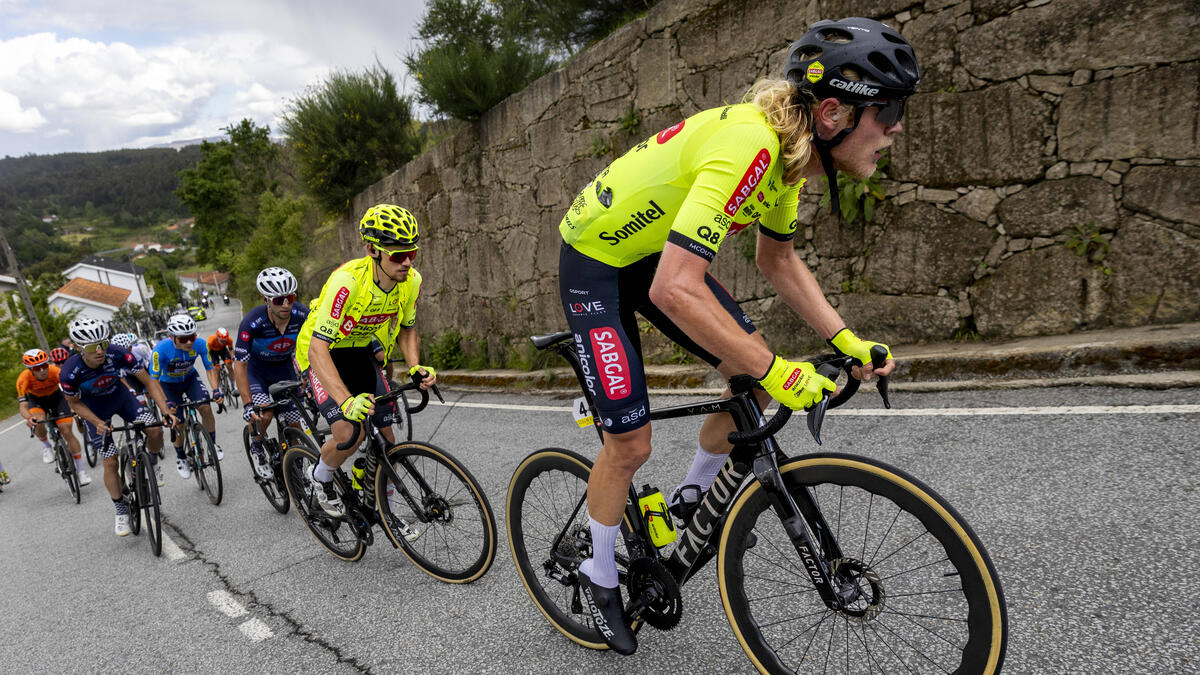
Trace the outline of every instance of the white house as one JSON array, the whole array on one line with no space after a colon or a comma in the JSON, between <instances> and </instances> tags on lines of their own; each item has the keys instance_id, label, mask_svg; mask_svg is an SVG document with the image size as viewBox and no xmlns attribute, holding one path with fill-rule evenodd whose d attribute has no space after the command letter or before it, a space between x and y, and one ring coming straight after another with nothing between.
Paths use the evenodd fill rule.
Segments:
<instances>
[{"instance_id":1,"label":"white house","mask_svg":"<svg viewBox=\"0 0 1200 675\"><path fill-rule=\"evenodd\" d=\"M61 314L71 309L80 309L79 317L91 318L105 322L110 321L115 312L130 299L131 294L130 290L100 283L82 278L73 278L49 297L48 303L53 310Z\"/></svg>"},{"instance_id":2,"label":"white house","mask_svg":"<svg viewBox=\"0 0 1200 675\"><path fill-rule=\"evenodd\" d=\"M211 293L223 294L228 290L229 274L215 271L204 271L193 273L182 273L178 275L183 289L188 292L195 290L207 290Z\"/></svg>"},{"instance_id":3,"label":"white house","mask_svg":"<svg viewBox=\"0 0 1200 675\"><path fill-rule=\"evenodd\" d=\"M145 304L153 306L154 289L146 283L144 276L145 270L140 266L96 256L89 256L79 263L64 271L64 275L68 280L85 279L109 286L130 290L129 301L139 305Z\"/></svg>"}]
</instances>

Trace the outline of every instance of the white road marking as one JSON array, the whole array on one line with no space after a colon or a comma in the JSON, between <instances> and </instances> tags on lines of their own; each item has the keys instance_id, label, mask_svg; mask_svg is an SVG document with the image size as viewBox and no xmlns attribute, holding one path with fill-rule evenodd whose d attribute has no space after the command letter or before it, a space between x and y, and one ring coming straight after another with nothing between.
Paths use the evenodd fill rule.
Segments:
<instances>
[{"instance_id":1,"label":"white road marking","mask_svg":"<svg viewBox=\"0 0 1200 675\"><path fill-rule=\"evenodd\" d=\"M236 618L248 614L247 610L225 590L215 590L208 593L207 597L210 603L219 611L231 618Z\"/></svg>"},{"instance_id":2,"label":"white road marking","mask_svg":"<svg viewBox=\"0 0 1200 675\"><path fill-rule=\"evenodd\" d=\"M25 424L25 420L21 419L8 427L2 430L0 430L0 434L5 433L17 427Z\"/></svg>"},{"instance_id":3,"label":"white road marking","mask_svg":"<svg viewBox=\"0 0 1200 675\"><path fill-rule=\"evenodd\" d=\"M828 412L832 415L873 416L883 417L892 416L953 416L1062 415L1133 414L1187 414L1200 413L1200 405L1180 404L1163 405L1093 406L1056 406L989 408L970 408L858 409L836 409ZM572 407L468 402L458 402L450 405L454 407L563 413L572 414ZM772 414L774 410L768 410L767 414Z\"/></svg>"},{"instance_id":4,"label":"white road marking","mask_svg":"<svg viewBox=\"0 0 1200 675\"><path fill-rule=\"evenodd\" d=\"M253 642L260 642L266 639L273 637L273 633L267 624L256 618L252 618L239 625L239 630L248 638Z\"/></svg>"},{"instance_id":5,"label":"white road marking","mask_svg":"<svg viewBox=\"0 0 1200 675\"><path fill-rule=\"evenodd\" d=\"M162 548L169 560L174 561L178 561L187 558L187 554L163 531L162 536L163 540L162 544Z\"/></svg>"}]
</instances>

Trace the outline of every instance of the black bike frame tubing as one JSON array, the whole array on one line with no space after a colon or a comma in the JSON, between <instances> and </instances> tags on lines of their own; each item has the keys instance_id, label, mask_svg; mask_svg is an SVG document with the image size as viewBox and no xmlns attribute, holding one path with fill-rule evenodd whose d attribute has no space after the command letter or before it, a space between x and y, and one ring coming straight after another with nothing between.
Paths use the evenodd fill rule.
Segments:
<instances>
[{"instance_id":1,"label":"black bike frame tubing","mask_svg":"<svg viewBox=\"0 0 1200 675\"><path fill-rule=\"evenodd\" d=\"M768 437L754 446L735 447L728 462L709 491L689 522L680 534L681 540L666 563L669 570L681 585L706 564L716 553L710 542L718 538L725 525L725 516L750 468L742 460L752 460L753 473L762 485L817 590L828 605L835 606L838 602L830 586L830 572L826 561L843 557L840 549L819 509L808 490L803 490L798 504L784 485L777 461L784 455L773 437ZM739 393L728 398L651 410L649 420L670 419L724 412L730 414L738 431L761 427L765 422L761 409L752 393ZM597 413L591 393L583 384L584 377L573 340L556 344L553 348L572 366L594 419ZM654 550L637 506L637 495L631 482L626 507L628 518L635 526L638 543L647 551ZM806 522L820 542L824 557L818 555L806 528ZM603 443L602 428L596 426L597 433ZM555 543L556 547L565 532L565 528Z\"/></svg>"}]
</instances>

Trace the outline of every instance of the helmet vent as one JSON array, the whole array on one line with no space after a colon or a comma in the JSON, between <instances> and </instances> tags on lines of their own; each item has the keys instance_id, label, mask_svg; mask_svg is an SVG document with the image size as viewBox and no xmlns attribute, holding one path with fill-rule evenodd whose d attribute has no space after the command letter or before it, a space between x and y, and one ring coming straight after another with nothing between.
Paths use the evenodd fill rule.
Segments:
<instances>
[{"instance_id":1,"label":"helmet vent","mask_svg":"<svg viewBox=\"0 0 1200 675\"><path fill-rule=\"evenodd\" d=\"M893 43L906 46L909 46L906 40L899 35L888 31L882 31L881 34L883 38Z\"/></svg>"},{"instance_id":2,"label":"helmet vent","mask_svg":"<svg viewBox=\"0 0 1200 675\"><path fill-rule=\"evenodd\" d=\"M820 38L823 41L838 44L850 43L854 37L847 31L839 29L829 29L822 32Z\"/></svg>"},{"instance_id":3,"label":"helmet vent","mask_svg":"<svg viewBox=\"0 0 1200 675\"><path fill-rule=\"evenodd\" d=\"M893 76L897 75L895 68L890 60L885 56L878 52L871 52L868 56L869 63L882 73Z\"/></svg>"},{"instance_id":4,"label":"helmet vent","mask_svg":"<svg viewBox=\"0 0 1200 675\"><path fill-rule=\"evenodd\" d=\"M914 78L918 76L918 67L908 51L902 49L896 51L895 57L897 62L904 70L906 75Z\"/></svg>"}]
</instances>

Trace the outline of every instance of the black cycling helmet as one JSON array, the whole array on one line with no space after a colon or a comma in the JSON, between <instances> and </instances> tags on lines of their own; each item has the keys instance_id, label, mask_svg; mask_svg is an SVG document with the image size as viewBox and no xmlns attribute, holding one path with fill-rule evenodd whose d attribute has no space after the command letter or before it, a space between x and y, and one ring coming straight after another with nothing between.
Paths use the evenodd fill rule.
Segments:
<instances>
[{"instance_id":1,"label":"black cycling helmet","mask_svg":"<svg viewBox=\"0 0 1200 675\"><path fill-rule=\"evenodd\" d=\"M914 49L898 32L882 23L867 18L851 17L839 21L823 20L811 25L809 31L792 45L785 63L785 77L799 87L811 90L816 99L836 98L849 104L906 98L914 93L921 77Z\"/></svg>"},{"instance_id":2,"label":"black cycling helmet","mask_svg":"<svg viewBox=\"0 0 1200 675\"><path fill-rule=\"evenodd\" d=\"M902 118L905 99L915 92L920 79L919 66L912 45L893 29L877 21L859 17L850 17L840 20L822 20L811 25L809 31L791 46L784 67L784 77L802 90L808 90L818 101L833 98L855 107L854 123L830 139L823 139L814 134L813 143L822 161L830 188L831 206L835 216L841 212L831 150L857 128L864 109L885 100L893 102L879 111L879 119L886 124L894 124Z\"/></svg>"}]
</instances>

